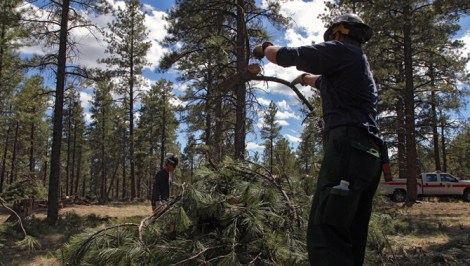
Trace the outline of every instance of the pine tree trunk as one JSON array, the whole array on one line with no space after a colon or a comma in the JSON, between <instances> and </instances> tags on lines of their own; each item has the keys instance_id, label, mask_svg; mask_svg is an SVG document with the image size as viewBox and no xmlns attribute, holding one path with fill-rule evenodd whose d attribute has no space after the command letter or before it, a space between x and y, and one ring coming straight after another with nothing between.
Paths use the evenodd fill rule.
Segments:
<instances>
[{"instance_id":1,"label":"pine tree trunk","mask_svg":"<svg viewBox=\"0 0 470 266\"><path fill-rule=\"evenodd\" d=\"M398 178L407 178L407 166L406 159L407 161L406 144L406 132L405 121L404 104L403 99L400 98L397 102L396 106L397 114L397 118L396 122L398 146Z\"/></svg>"},{"instance_id":2,"label":"pine tree trunk","mask_svg":"<svg viewBox=\"0 0 470 266\"><path fill-rule=\"evenodd\" d=\"M106 125L105 120L105 114L103 110L102 119L102 124L100 149L101 153L100 158L101 156L100 171L100 202L106 202L105 196L106 197L107 197L106 192L106 178L107 173L106 168L106 159L105 161L106 156L105 143L106 145L105 129Z\"/></svg>"},{"instance_id":3,"label":"pine tree trunk","mask_svg":"<svg viewBox=\"0 0 470 266\"><path fill-rule=\"evenodd\" d=\"M6 23L2 23L1 31L0 36L2 45L0 45L0 81L3 81L3 60L5 53L4 45L2 44L6 43L4 41L6 37L7 28L6 27ZM3 1L3 11L6 12L8 7L7 5L8 5L7 1ZM3 91L3 82L0 82L0 91ZM2 192L1 190L1 186L0 188L0 192Z\"/></svg>"},{"instance_id":4,"label":"pine tree trunk","mask_svg":"<svg viewBox=\"0 0 470 266\"><path fill-rule=\"evenodd\" d=\"M31 174L32 175L35 169L34 151L34 147L35 143L34 144L35 138L35 124L33 121L31 125L30 136L30 142L29 161L29 170Z\"/></svg>"},{"instance_id":5,"label":"pine tree trunk","mask_svg":"<svg viewBox=\"0 0 470 266\"><path fill-rule=\"evenodd\" d=\"M245 82L241 84L236 84L236 112L235 135L235 139L234 143L235 147L235 159L243 159L245 155L246 120L246 87ZM237 65L237 72L240 73L246 68L248 64L247 43L247 37L244 8L244 0L237 0L237 37L236 43Z\"/></svg>"},{"instance_id":6,"label":"pine tree trunk","mask_svg":"<svg viewBox=\"0 0 470 266\"><path fill-rule=\"evenodd\" d=\"M122 185L122 197L124 200L127 196L127 192L126 188L127 184L126 179L126 161L124 156L123 160L122 169L122 176L123 180Z\"/></svg>"},{"instance_id":7,"label":"pine tree trunk","mask_svg":"<svg viewBox=\"0 0 470 266\"><path fill-rule=\"evenodd\" d=\"M205 143L206 147L209 147L208 153L207 151L205 155L206 157L206 161L209 161L213 155L213 150L216 148L212 144L211 137L212 139L211 132L211 128L212 122L211 113L212 113L211 109L212 99L211 101L212 93L212 86L213 88L212 81L213 83L210 73L209 76L206 81L208 85L207 88L207 92L205 106L205 111L206 115L205 120L206 123L205 128Z\"/></svg>"},{"instance_id":8,"label":"pine tree trunk","mask_svg":"<svg viewBox=\"0 0 470 266\"><path fill-rule=\"evenodd\" d=\"M62 121L63 111L64 91L66 75L67 36L68 32L69 0L62 0L62 7L60 27L58 60L56 88L53 124L53 135L51 155L51 169L49 182L48 205L47 220L50 225L55 225L58 219L59 205L60 173L61 144L62 134L62 128L63 126Z\"/></svg>"},{"instance_id":9,"label":"pine tree trunk","mask_svg":"<svg viewBox=\"0 0 470 266\"><path fill-rule=\"evenodd\" d=\"M71 169L70 178L70 195L72 195L76 194L76 190L74 193L74 187L75 181L74 183L75 175L75 169L76 159L77 139L77 135L78 119L74 119L74 126L72 152L73 150L72 157ZM76 110L75 107L74 110Z\"/></svg>"},{"instance_id":10,"label":"pine tree trunk","mask_svg":"<svg viewBox=\"0 0 470 266\"><path fill-rule=\"evenodd\" d=\"M119 186L120 188L119 184L120 186L119 178L116 179L115 193L115 197L118 201L119 197Z\"/></svg>"},{"instance_id":11,"label":"pine tree trunk","mask_svg":"<svg viewBox=\"0 0 470 266\"><path fill-rule=\"evenodd\" d=\"M66 157L65 182L65 194L70 196L69 191L69 181L70 177L71 151L72 153L71 148L72 140L71 136L72 126L72 106L69 106L68 112L67 131L67 153Z\"/></svg>"},{"instance_id":12,"label":"pine tree trunk","mask_svg":"<svg viewBox=\"0 0 470 266\"><path fill-rule=\"evenodd\" d=\"M45 161L44 159L43 175L43 185L45 188L47 183L48 167L48 163L47 158ZM47 157L48 155L47 149L46 152L45 156Z\"/></svg>"},{"instance_id":13,"label":"pine tree trunk","mask_svg":"<svg viewBox=\"0 0 470 266\"><path fill-rule=\"evenodd\" d=\"M405 73L405 117L406 129L407 163L407 202L408 204L416 202L417 198L417 157L415 133L414 95L413 72L412 45L411 32L411 13L409 4L405 4L404 9L404 26L403 30L404 36L404 51Z\"/></svg>"},{"instance_id":14,"label":"pine tree trunk","mask_svg":"<svg viewBox=\"0 0 470 266\"><path fill-rule=\"evenodd\" d=\"M445 134L444 128L445 130L444 123L442 120L441 125L441 143L442 151L443 165L443 169L441 169L445 172L447 172L447 161L445 141L445 137L444 132Z\"/></svg>"},{"instance_id":15,"label":"pine tree trunk","mask_svg":"<svg viewBox=\"0 0 470 266\"><path fill-rule=\"evenodd\" d=\"M431 99L432 123L433 139L433 143L435 162L435 170L437 171L441 171L441 166L439 148L439 137L437 120L437 116L435 98L435 93L433 90L431 93Z\"/></svg>"},{"instance_id":16,"label":"pine tree trunk","mask_svg":"<svg viewBox=\"0 0 470 266\"><path fill-rule=\"evenodd\" d=\"M14 137L14 141L12 153L11 167L10 176L10 184L16 181L16 166L17 162L16 161L17 153L18 139L19 123L20 122L16 121L15 132Z\"/></svg>"},{"instance_id":17,"label":"pine tree trunk","mask_svg":"<svg viewBox=\"0 0 470 266\"><path fill-rule=\"evenodd\" d=\"M216 164L220 163L223 157L224 157L223 150L222 136L223 132L223 124L222 103L222 97L220 94L220 92L216 91L217 97L216 95L215 102L215 116L216 114L215 122L214 143L214 159L216 163Z\"/></svg>"},{"instance_id":18,"label":"pine tree trunk","mask_svg":"<svg viewBox=\"0 0 470 266\"><path fill-rule=\"evenodd\" d=\"M76 174L75 181L75 186L74 190L76 195L79 195L79 189L78 191L80 178L81 174L82 160L82 147L78 148L78 156L77 161L78 161Z\"/></svg>"},{"instance_id":19,"label":"pine tree trunk","mask_svg":"<svg viewBox=\"0 0 470 266\"><path fill-rule=\"evenodd\" d=\"M3 191L3 187L6 177L6 164L8 152L8 146L11 128L8 124L7 131L7 133L5 138L5 142L2 159L2 167L0 177L0 193L4 192Z\"/></svg>"},{"instance_id":20,"label":"pine tree trunk","mask_svg":"<svg viewBox=\"0 0 470 266\"><path fill-rule=\"evenodd\" d=\"M164 164L165 152L166 146L165 148L166 140L166 122L167 124L166 117L166 108L164 107L163 110L162 118L161 131L161 137L160 164L160 168L163 168ZM166 92L164 92L162 96L163 96L162 103L163 101L163 107L164 105L165 106L166 100Z\"/></svg>"}]
</instances>

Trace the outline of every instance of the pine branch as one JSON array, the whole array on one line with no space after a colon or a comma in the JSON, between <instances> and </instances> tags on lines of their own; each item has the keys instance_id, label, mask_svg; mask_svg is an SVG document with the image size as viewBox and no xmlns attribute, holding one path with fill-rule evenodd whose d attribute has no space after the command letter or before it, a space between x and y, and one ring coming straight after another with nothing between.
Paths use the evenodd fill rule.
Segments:
<instances>
[{"instance_id":1,"label":"pine branch","mask_svg":"<svg viewBox=\"0 0 470 266\"><path fill-rule=\"evenodd\" d=\"M80 259L81 255L82 254L86 251L85 250L93 240L97 238L101 233L108 231L112 229L123 227L129 227L133 226L137 227L140 225L133 223L123 223L125 224L120 224L108 227L107 227L96 232L87 238L80 246L77 250L76 254L77 254ZM78 265L77 260L76 262L74 257L74 263Z\"/></svg>"},{"instance_id":2,"label":"pine branch","mask_svg":"<svg viewBox=\"0 0 470 266\"><path fill-rule=\"evenodd\" d=\"M14 214L17 218L21 228L24 234L25 238L28 236L26 231L23 225L21 217L19 216L17 212L7 206L6 205L6 201L1 197L0 196L0 201L1 205L7 209Z\"/></svg>"},{"instance_id":3,"label":"pine branch","mask_svg":"<svg viewBox=\"0 0 470 266\"><path fill-rule=\"evenodd\" d=\"M142 230L144 226L147 227L146 223L149 219L150 220L152 225L155 221L157 219L167 212L171 209L172 209L175 204L181 199L185 192L185 187L186 183L182 183L182 192L178 195L171 201L167 204L158 206L153 212L153 214L143 219L138 227L139 231L139 237L138 237L140 242L143 243L142 236Z\"/></svg>"},{"instance_id":4,"label":"pine branch","mask_svg":"<svg viewBox=\"0 0 470 266\"><path fill-rule=\"evenodd\" d=\"M238 170L234 167L229 166L231 169L236 171L241 172L247 175L250 175L259 176L266 180L275 186L287 201L287 204L290 209L294 219L296 220L299 227L300 227L301 223L301 222L300 218L292 201L285 191L283 189L281 185L277 183L273 177L262 174L249 168L248 168L241 166ZM267 173L271 172L263 166L259 164L252 162L248 160L245 160L246 162L264 169Z\"/></svg>"},{"instance_id":5,"label":"pine branch","mask_svg":"<svg viewBox=\"0 0 470 266\"><path fill-rule=\"evenodd\" d=\"M173 266L184 264L190 261L195 259L204 253L210 250L222 247L224 247L224 245L220 245L220 246L213 247L209 247L204 249L198 253L188 258L173 264L170 265Z\"/></svg>"}]
</instances>

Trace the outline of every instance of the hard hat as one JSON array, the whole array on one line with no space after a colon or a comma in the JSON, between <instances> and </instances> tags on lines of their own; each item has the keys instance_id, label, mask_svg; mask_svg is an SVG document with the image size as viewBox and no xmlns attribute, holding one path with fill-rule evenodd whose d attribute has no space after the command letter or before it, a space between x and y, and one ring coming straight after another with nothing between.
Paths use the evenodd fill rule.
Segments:
<instances>
[{"instance_id":1,"label":"hard hat","mask_svg":"<svg viewBox=\"0 0 470 266\"><path fill-rule=\"evenodd\" d=\"M333 36L336 32L340 32L345 35L361 43L365 43L372 37L373 33L372 29L367 25L363 21L360 17L355 14L346 14L340 16L335 19L325 32L323 38L324 36L324 41L332 40L332 34Z\"/></svg>"},{"instance_id":2,"label":"hard hat","mask_svg":"<svg viewBox=\"0 0 470 266\"><path fill-rule=\"evenodd\" d=\"M169 164L173 166L174 167L176 167L178 165L178 161L179 161L177 157L175 155L171 154L167 154L166 158L165 159L165 164Z\"/></svg>"}]
</instances>

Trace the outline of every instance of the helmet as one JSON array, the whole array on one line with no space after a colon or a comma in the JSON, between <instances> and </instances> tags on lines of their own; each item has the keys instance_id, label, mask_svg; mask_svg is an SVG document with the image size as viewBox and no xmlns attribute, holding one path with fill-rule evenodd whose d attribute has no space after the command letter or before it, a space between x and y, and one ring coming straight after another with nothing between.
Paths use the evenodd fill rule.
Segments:
<instances>
[{"instance_id":1,"label":"helmet","mask_svg":"<svg viewBox=\"0 0 470 266\"><path fill-rule=\"evenodd\" d=\"M332 34L333 36L336 32L340 32L345 35L361 43L365 43L372 37L373 33L372 29L367 25L363 21L360 17L354 14L345 14L337 17L324 33L324 41L332 40Z\"/></svg>"},{"instance_id":2,"label":"helmet","mask_svg":"<svg viewBox=\"0 0 470 266\"><path fill-rule=\"evenodd\" d=\"M174 167L176 167L178 165L178 161L179 161L177 157L175 155L171 154L167 154L167 157L165 159L165 164L169 164L173 166Z\"/></svg>"}]
</instances>

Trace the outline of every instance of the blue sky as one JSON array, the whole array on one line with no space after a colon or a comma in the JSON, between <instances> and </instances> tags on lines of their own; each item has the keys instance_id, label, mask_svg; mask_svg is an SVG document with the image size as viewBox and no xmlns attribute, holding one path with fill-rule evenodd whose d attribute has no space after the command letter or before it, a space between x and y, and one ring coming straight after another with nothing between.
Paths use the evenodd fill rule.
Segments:
<instances>
[{"instance_id":1,"label":"blue sky","mask_svg":"<svg viewBox=\"0 0 470 266\"><path fill-rule=\"evenodd\" d=\"M281 11L284 15L291 17L295 22L293 27L281 32L270 28L271 41L278 45L297 46L322 41L322 36L325 29L322 22L316 17L324 11L323 0L317 0L305 2L301 0L291 0L283 4ZM279 110L277 118L278 123L283 127L282 134L289 140L293 147L297 147L302 127L303 116L299 111L301 104L290 89L278 84L270 83L268 87L263 84L256 85L262 88L257 95L259 102L266 107L272 99L277 105ZM165 50L158 42L164 38L166 33L165 28L166 23L163 19L168 9L175 5L173 0L141 0L145 5L147 13L145 24L150 32L150 39L152 43L152 47L148 55L149 67L145 69L144 76L147 81L144 88L148 88L160 78L164 78L174 81L176 73L172 69L168 73L157 74L155 70ZM73 63L94 67L98 66L96 60L107 56L104 52L107 43L93 39L90 33L83 30L76 30L71 34L79 44L80 54ZM301 73L294 68L282 68L263 60L264 66L264 75L273 76L287 80L291 80ZM465 41L467 48L466 53L470 52L470 15L460 20L462 28L455 38ZM262 151L262 146L258 145L263 141L255 134L247 135L247 149L251 151ZM88 89L81 92L81 99L83 107L88 110L91 98L92 89ZM109 15L90 19L104 28L112 19ZM39 45L32 47L27 47L22 50L23 54L44 53L43 47ZM185 84L174 83L174 94L179 95L186 88ZM312 95L312 88L302 87L301 91L307 96ZM179 142L185 147L186 134L180 133ZM123 6L123 2L119 0L107 0L116 6ZM256 122L258 128L263 122L259 118ZM262 118L262 110L259 110L258 117ZM179 101L174 104L184 104ZM89 120L89 113L85 115ZM470 63L467 68L470 72Z\"/></svg>"}]
</instances>

